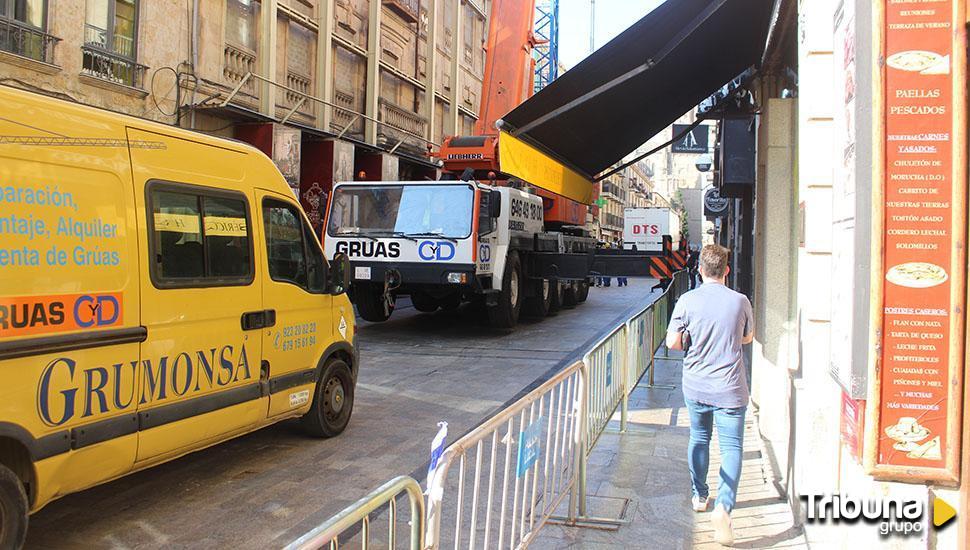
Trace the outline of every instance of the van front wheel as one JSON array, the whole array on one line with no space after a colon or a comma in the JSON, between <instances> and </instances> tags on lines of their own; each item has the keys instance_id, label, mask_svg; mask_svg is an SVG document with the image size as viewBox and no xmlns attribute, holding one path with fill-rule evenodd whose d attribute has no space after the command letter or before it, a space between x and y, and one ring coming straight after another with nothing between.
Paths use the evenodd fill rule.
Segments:
<instances>
[{"instance_id":1,"label":"van front wheel","mask_svg":"<svg viewBox=\"0 0 970 550\"><path fill-rule=\"evenodd\" d=\"M340 434L345 429L349 422L354 402L354 382L350 368L345 361L335 357L326 363L317 382L312 404L310 410L300 419L304 428L310 435L318 437L333 437Z\"/></svg>"},{"instance_id":2,"label":"van front wheel","mask_svg":"<svg viewBox=\"0 0 970 550\"><path fill-rule=\"evenodd\" d=\"M7 467L0 465L0 549L18 549L23 546L27 530L28 518L28 502L22 481Z\"/></svg>"}]
</instances>

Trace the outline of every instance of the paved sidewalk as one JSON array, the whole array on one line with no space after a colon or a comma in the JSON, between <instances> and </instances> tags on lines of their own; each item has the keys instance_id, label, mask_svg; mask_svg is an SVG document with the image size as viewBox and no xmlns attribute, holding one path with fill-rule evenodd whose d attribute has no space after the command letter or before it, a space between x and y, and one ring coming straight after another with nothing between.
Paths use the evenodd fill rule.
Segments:
<instances>
[{"instance_id":1,"label":"paved sidewalk","mask_svg":"<svg viewBox=\"0 0 970 550\"><path fill-rule=\"evenodd\" d=\"M610 429L602 435L591 456L588 468L589 515L616 518L622 513L630 521L616 531L548 525L544 527L532 549L682 548L717 549L708 513L696 514L690 508L690 486L687 458L689 420L680 387L681 361L657 360L656 384L674 385L675 389L648 388L644 378L630 397L628 432L619 435L619 411L615 416ZM801 530L794 527L790 508L771 483L770 463L763 458L762 445L755 426L755 413L749 408L745 436L745 446L737 506L732 516L736 538L734 548L808 548ZM714 430L709 477L712 501L716 494L720 463Z\"/></svg>"}]
</instances>

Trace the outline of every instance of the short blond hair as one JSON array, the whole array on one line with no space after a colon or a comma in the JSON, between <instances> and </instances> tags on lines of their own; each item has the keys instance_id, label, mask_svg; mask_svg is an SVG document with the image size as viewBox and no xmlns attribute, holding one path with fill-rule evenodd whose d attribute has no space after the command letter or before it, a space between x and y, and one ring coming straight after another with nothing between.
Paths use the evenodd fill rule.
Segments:
<instances>
[{"instance_id":1,"label":"short blond hair","mask_svg":"<svg viewBox=\"0 0 970 550\"><path fill-rule=\"evenodd\" d=\"M699 267L705 277L719 279L725 276L728 264L729 250L723 247L715 244L709 244L704 246L700 253L699 262Z\"/></svg>"}]
</instances>

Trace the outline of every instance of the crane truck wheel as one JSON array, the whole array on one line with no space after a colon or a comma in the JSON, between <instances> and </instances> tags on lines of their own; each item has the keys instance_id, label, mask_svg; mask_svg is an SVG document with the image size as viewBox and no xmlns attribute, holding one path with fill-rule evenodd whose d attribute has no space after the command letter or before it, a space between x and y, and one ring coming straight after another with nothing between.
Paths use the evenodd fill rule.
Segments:
<instances>
[{"instance_id":1,"label":"crane truck wheel","mask_svg":"<svg viewBox=\"0 0 970 550\"><path fill-rule=\"evenodd\" d=\"M589 293L590 283L588 279L585 279L577 283L576 298L578 303L582 303L586 301Z\"/></svg>"},{"instance_id":2,"label":"crane truck wheel","mask_svg":"<svg viewBox=\"0 0 970 550\"><path fill-rule=\"evenodd\" d=\"M512 328L517 324L522 305L522 276L521 267L518 255L514 253L509 253L505 266L501 291L498 297L498 304L487 309L490 325L497 328Z\"/></svg>"},{"instance_id":3,"label":"crane truck wheel","mask_svg":"<svg viewBox=\"0 0 970 550\"><path fill-rule=\"evenodd\" d=\"M372 322L383 322L387 320L394 309L394 305L393 300L389 306L385 304L385 300L381 287L377 285L361 285L355 289L354 298L354 302L357 307L358 312L363 319Z\"/></svg>"},{"instance_id":4,"label":"crane truck wheel","mask_svg":"<svg viewBox=\"0 0 970 550\"><path fill-rule=\"evenodd\" d=\"M575 307L579 303L577 294L578 294L578 282L569 282L565 287L563 291L563 307L570 308Z\"/></svg>"},{"instance_id":5,"label":"crane truck wheel","mask_svg":"<svg viewBox=\"0 0 970 550\"><path fill-rule=\"evenodd\" d=\"M545 279L533 281L535 296L525 300L523 306L525 314L531 317L542 318L548 314L551 301L551 284L549 280Z\"/></svg>"},{"instance_id":6,"label":"crane truck wheel","mask_svg":"<svg viewBox=\"0 0 970 550\"><path fill-rule=\"evenodd\" d=\"M442 310L447 311L455 311L461 306L462 302L462 296L460 292L456 292L445 297L439 300L439 304Z\"/></svg>"},{"instance_id":7,"label":"crane truck wheel","mask_svg":"<svg viewBox=\"0 0 970 550\"><path fill-rule=\"evenodd\" d=\"M562 308L564 304L564 293L563 284L557 280L552 280L550 283L550 300L549 315L556 315Z\"/></svg>"},{"instance_id":8,"label":"crane truck wheel","mask_svg":"<svg viewBox=\"0 0 970 550\"><path fill-rule=\"evenodd\" d=\"M415 309L420 312L429 313L437 311L439 304L437 300L425 292L416 291L411 293L411 301Z\"/></svg>"}]
</instances>

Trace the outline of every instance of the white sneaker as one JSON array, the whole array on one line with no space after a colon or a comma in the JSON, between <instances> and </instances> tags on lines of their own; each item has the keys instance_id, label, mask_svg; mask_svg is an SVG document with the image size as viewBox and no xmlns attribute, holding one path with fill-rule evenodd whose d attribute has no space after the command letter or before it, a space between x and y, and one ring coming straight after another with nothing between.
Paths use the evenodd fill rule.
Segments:
<instances>
[{"instance_id":1,"label":"white sneaker","mask_svg":"<svg viewBox=\"0 0 970 550\"><path fill-rule=\"evenodd\" d=\"M708 497L701 497L696 495L692 497L692 507L695 512L706 512L708 508L709 502Z\"/></svg>"},{"instance_id":2,"label":"white sneaker","mask_svg":"<svg viewBox=\"0 0 970 550\"><path fill-rule=\"evenodd\" d=\"M727 546L732 545L734 541L734 533L732 528L730 515L726 510L723 505L717 505L711 515L711 521L714 528L714 537L715 541L722 545Z\"/></svg>"}]
</instances>

